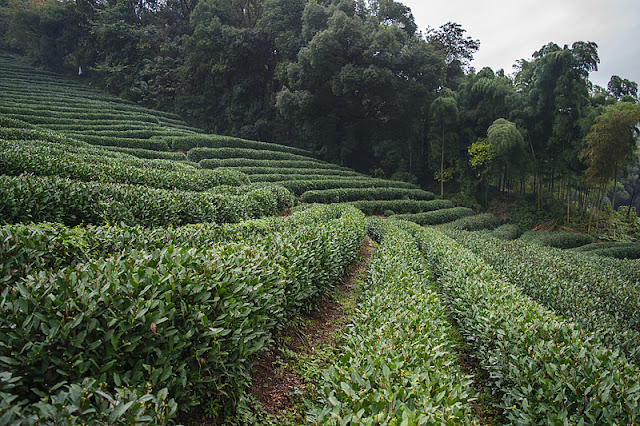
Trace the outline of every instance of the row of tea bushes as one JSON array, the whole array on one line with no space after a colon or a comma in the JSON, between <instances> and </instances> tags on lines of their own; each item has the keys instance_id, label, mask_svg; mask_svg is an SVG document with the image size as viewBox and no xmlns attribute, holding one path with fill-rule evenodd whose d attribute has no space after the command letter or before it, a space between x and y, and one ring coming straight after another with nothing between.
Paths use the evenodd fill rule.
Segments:
<instances>
[{"instance_id":1,"label":"row of tea bushes","mask_svg":"<svg viewBox=\"0 0 640 426\"><path fill-rule=\"evenodd\" d=\"M503 396L501 406L507 419L515 424L635 424L640 416L640 370L623 355L599 344L598 336L564 320L525 295L470 251L433 228L421 228L416 225L406 224L412 226L427 259L433 266L440 285L461 332L475 349L475 355Z\"/></svg>"},{"instance_id":2,"label":"row of tea bushes","mask_svg":"<svg viewBox=\"0 0 640 426\"><path fill-rule=\"evenodd\" d=\"M460 371L447 311L433 287L433 280L413 237L388 221L376 220L373 225L377 229L371 235L381 241L370 263L368 276L358 308L344 334L340 358L325 371L323 384L319 391L321 399L311 412L311 424L473 424L471 402L473 393L470 378Z\"/></svg>"},{"instance_id":3,"label":"row of tea bushes","mask_svg":"<svg viewBox=\"0 0 640 426\"><path fill-rule=\"evenodd\" d=\"M322 203L326 204L365 200L394 200L399 199L432 200L435 194L421 189L401 188L336 188L324 190L313 190L304 192L301 197L301 201L305 203Z\"/></svg>"},{"instance_id":4,"label":"row of tea bushes","mask_svg":"<svg viewBox=\"0 0 640 426\"><path fill-rule=\"evenodd\" d=\"M640 259L640 243L634 242L616 241L618 242L603 242L587 244L574 249L574 251L582 252L600 256L622 259Z\"/></svg>"},{"instance_id":5,"label":"row of tea bushes","mask_svg":"<svg viewBox=\"0 0 640 426\"><path fill-rule=\"evenodd\" d=\"M574 248L593 243L595 242L595 238L588 234L584 233L560 231L531 231L523 233L520 238L522 241L543 246L552 247L563 249L567 249Z\"/></svg>"},{"instance_id":6,"label":"row of tea bushes","mask_svg":"<svg viewBox=\"0 0 640 426\"><path fill-rule=\"evenodd\" d=\"M637 286L637 281L628 279L622 273L620 261L617 266L596 257L528 244L519 240L506 242L486 236L463 232L465 233L450 233L452 237L471 250L499 271L511 282L527 295L553 311L577 323L584 329L594 331L601 341L614 349L620 349L638 364L640 360L640 290Z\"/></svg>"},{"instance_id":7,"label":"row of tea bushes","mask_svg":"<svg viewBox=\"0 0 640 426\"><path fill-rule=\"evenodd\" d=\"M46 395L67 384L79 383L88 378L96 380L108 392L123 387L134 389L147 388L153 393L167 387L169 397L184 409L207 402L231 410L248 382L252 359L270 343L273 330L283 326L311 301L334 286L357 253L366 230L364 215L352 207L308 210L271 223L269 232L210 247L187 248L170 245L158 250L134 250L52 271L33 274L12 286L4 286L0 301L0 368L13 376L13 385L6 393L17 396L15 405L27 416L38 405L49 405ZM65 408L51 407L52 412Z\"/></svg>"},{"instance_id":8,"label":"row of tea bushes","mask_svg":"<svg viewBox=\"0 0 640 426\"><path fill-rule=\"evenodd\" d=\"M204 169L214 169L222 167L237 168L241 170L245 168L279 169L290 168L300 169L301 168L306 168L310 170L314 170L314 175L319 170L333 170L341 172L344 168L335 164L318 162L312 159L292 160L274 160L262 159L240 158L229 158L225 159L203 159L198 164Z\"/></svg>"},{"instance_id":9,"label":"row of tea bushes","mask_svg":"<svg viewBox=\"0 0 640 426\"><path fill-rule=\"evenodd\" d=\"M236 222L278 213L291 207L293 203L293 196L287 189L275 185L261 188L247 187L247 192L241 195L228 195L216 193L212 190L197 192L149 188L135 185L94 182L86 182L55 177L41 177L28 175L14 176L2 175L0 179L0 223L41 222L57 222L72 226L82 223L94 224L119 223L130 225L156 226L179 225L204 222Z\"/></svg>"},{"instance_id":10,"label":"row of tea bushes","mask_svg":"<svg viewBox=\"0 0 640 426\"><path fill-rule=\"evenodd\" d=\"M497 217L490 213L481 213L481 214L463 217L447 223L442 226L450 229L471 231L492 230L500 226L501 222Z\"/></svg>"},{"instance_id":11,"label":"row of tea bushes","mask_svg":"<svg viewBox=\"0 0 640 426\"><path fill-rule=\"evenodd\" d=\"M244 240L257 236L301 226L311 226L318 222L326 222L341 217L347 206L332 205L330 206L305 206L304 212L285 217L272 216L230 224L201 223L175 227L171 226L150 228L139 226L111 225L89 225L70 228L59 223L16 224L0 226L0 285L8 285L40 270L55 270L65 266L71 266L93 259L98 259L118 253L122 254L135 250L159 250L169 244L182 247L208 247L228 241Z\"/></svg>"},{"instance_id":12,"label":"row of tea bushes","mask_svg":"<svg viewBox=\"0 0 640 426\"><path fill-rule=\"evenodd\" d=\"M310 167L313 165L305 162L302 166L296 167L288 167L248 166L238 166L236 169L251 176L252 182L271 182L280 180L299 179L309 179L309 176L319 176L324 175L335 178L344 177L361 177L364 176L354 171L339 167L331 169L323 168L319 169Z\"/></svg>"},{"instance_id":13,"label":"row of tea bushes","mask_svg":"<svg viewBox=\"0 0 640 426\"><path fill-rule=\"evenodd\" d=\"M275 181L274 183L285 187L290 190L296 195L301 195L307 191L316 190L324 190L340 188L398 188L417 189L418 187L410 183L364 177L360 178L354 177L342 177L340 178L309 179L305 180L298 179L294 180L287 180Z\"/></svg>"},{"instance_id":14,"label":"row of tea bushes","mask_svg":"<svg viewBox=\"0 0 640 426\"><path fill-rule=\"evenodd\" d=\"M411 214L453 208L453 203L449 200L408 200L402 199L400 200L368 200L354 201L349 203L360 210L366 215L387 215L387 213L395 214L400 213Z\"/></svg>"},{"instance_id":15,"label":"row of tea bushes","mask_svg":"<svg viewBox=\"0 0 640 426\"><path fill-rule=\"evenodd\" d=\"M449 208L412 214L397 214L390 217L395 220L403 220L412 222L421 225L438 225L443 224L474 215L475 214L472 209L464 207L452 207L454 208Z\"/></svg>"},{"instance_id":16,"label":"row of tea bushes","mask_svg":"<svg viewBox=\"0 0 640 426\"><path fill-rule=\"evenodd\" d=\"M0 174L15 175L26 173L42 176L53 176L88 181L123 183L167 189L180 189L192 191L202 191L221 185L245 185L249 183L248 175L232 170L204 170L187 166L183 163L154 160L143 160L130 156L100 149L79 147L42 142L24 141L5 141L0 138Z\"/></svg>"},{"instance_id":17,"label":"row of tea bushes","mask_svg":"<svg viewBox=\"0 0 640 426\"><path fill-rule=\"evenodd\" d=\"M197 163L207 159L234 159L239 158L243 159L264 160L276 160L305 161L321 163L322 162L311 157L291 153L273 150L229 147L222 147L220 148L194 148L188 151L187 156L188 160Z\"/></svg>"},{"instance_id":18,"label":"row of tea bushes","mask_svg":"<svg viewBox=\"0 0 640 426\"><path fill-rule=\"evenodd\" d=\"M177 150L189 151L195 148L222 148L227 147L262 150L286 152L307 157L313 157L311 152L303 149L276 144L264 142L243 139L221 135L195 134L194 135L176 136L172 136L165 138L172 149Z\"/></svg>"}]
</instances>

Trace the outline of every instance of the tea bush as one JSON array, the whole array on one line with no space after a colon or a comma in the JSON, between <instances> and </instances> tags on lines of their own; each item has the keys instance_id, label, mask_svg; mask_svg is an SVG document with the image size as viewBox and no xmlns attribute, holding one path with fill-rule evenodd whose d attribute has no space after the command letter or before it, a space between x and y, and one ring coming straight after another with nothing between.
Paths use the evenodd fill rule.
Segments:
<instances>
[{"instance_id":1,"label":"tea bush","mask_svg":"<svg viewBox=\"0 0 640 426\"><path fill-rule=\"evenodd\" d=\"M243 158L255 160L282 160L299 161L322 162L313 158L291 153L290 152L274 151L263 149L237 148L225 147L220 148L192 148L187 154L187 159L196 163L206 159L216 159Z\"/></svg>"},{"instance_id":2,"label":"tea bush","mask_svg":"<svg viewBox=\"0 0 640 426\"><path fill-rule=\"evenodd\" d=\"M143 160L125 155L115 155L111 152L93 148L76 147L27 141L4 141L0 138L0 174L15 175L26 173L42 176L53 176L81 180L132 184L167 189L180 189L192 191L201 191L222 185L245 185L250 182L246 174L232 170L204 170L193 168L186 168L184 164L151 160Z\"/></svg>"},{"instance_id":3,"label":"tea bush","mask_svg":"<svg viewBox=\"0 0 640 426\"><path fill-rule=\"evenodd\" d=\"M487 230L492 230L500 225L500 221L497 217L490 213L483 213L477 215L469 216L454 220L443 225L444 227L452 229L472 231Z\"/></svg>"},{"instance_id":4,"label":"tea bush","mask_svg":"<svg viewBox=\"0 0 640 426\"><path fill-rule=\"evenodd\" d=\"M220 401L221 406L232 408L247 383L253 357L270 343L273 331L281 327L302 308L335 285L359 249L365 230L363 214L352 207L310 209L266 224L269 231L230 243L198 248L177 247L170 244L158 250L133 250L55 270L34 273L12 286L3 286L0 300L0 368L14 378L10 389L2 389L4 396L26 402L27 412L47 402L46 396L68 383L79 383L88 378L93 379L111 393L120 388L148 389L161 395L161 388L167 388L168 394L183 410L207 400Z\"/></svg>"},{"instance_id":5,"label":"tea bush","mask_svg":"<svg viewBox=\"0 0 640 426\"><path fill-rule=\"evenodd\" d=\"M513 240L517 239L521 236L523 232L518 225L512 224L505 224L500 226L493 230L492 235L497 238L504 240Z\"/></svg>"},{"instance_id":6,"label":"tea bush","mask_svg":"<svg viewBox=\"0 0 640 426\"><path fill-rule=\"evenodd\" d=\"M590 234L561 231L530 231L523 234L520 238L524 241L530 242L544 246L566 249L573 248L592 243L596 240Z\"/></svg>"},{"instance_id":7,"label":"tea bush","mask_svg":"<svg viewBox=\"0 0 640 426\"><path fill-rule=\"evenodd\" d=\"M243 139L221 135L214 135L196 134L194 135L167 137L166 139L173 150L180 150L189 151L195 148L221 148L225 147L236 148L243 148L264 150L286 152L309 157L313 156L311 152L303 149L270 143Z\"/></svg>"},{"instance_id":8,"label":"tea bush","mask_svg":"<svg viewBox=\"0 0 640 426\"><path fill-rule=\"evenodd\" d=\"M408 221L416 223L420 225L437 225L455 221L456 220L465 217L472 216L475 214L472 209L464 207L452 207L454 208L449 208L413 214L398 214L390 217L391 219Z\"/></svg>"},{"instance_id":9,"label":"tea bush","mask_svg":"<svg viewBox=\"0 0 640 426\"><path fill-rule=\"evenodd\" d=\"M597 336L563 319L524 295L474 254L433 228L420 228L413 224L415 233L427 258L431 264L461 331L476 349L475 355L490 375L491 380L502 393L501 407L507 419L515 424L629 424L635 422L640 414L640 372L637 366L628 362L625 356L600 344Z\"/></svg>"},{"instance_id":10,"label":"tea bush","mask_svg":"<svg viewBox=\"0 0 640 426\"><path fill-rule=\"evenodd\" d=\"M390 200L408 198L406 199L427 200L432 200L434 197L433 193L419 189L395 188L336 188L338 189L316 190L308 191L302 194L301 201L305 203L335 203L364 200Z\"/></svg>"},{"instance_id":11,"label":"tea bush","mask_svg":"<svg viewBox=\"0 0 640 426\"><path fill-rule=\"evenodd\" d=\"M362 211L366 215L383 215L387 210L391 210L396 213L403 214L412 213L412 214L450 208L453 208L453 203L449 200L363 200L359 201L353 201L349 203Z\"/></svg>"},{"instance_id":12,"label":"tea bush","mask_svg":"<svg viewBox=\"0 0 640 426\"><path fill-rule=\"evenodd\" d=\"M636 280L624 275L624 263L582 254L528 244L522 240L504 241L489 237L463 232L449 234L499 271L512 283L533 299L546 307L576 323L586 330L593 331L601 342L616 350L621 350L637 363L640 359L640 291L635 284Z\"/></svg>"},{"instance_id":13,"label":"tea bush","mask_svg":"<svg viewBox=\"0 0 640 426\"><path fill-rule=\"evenodd\" d=\"M344 342L340 349L341 356L324 372L324 381L319 391L322 399L311 412L311 423L324 424L473 424L471 397L473 393L470 379L460 371L454 343L449 336L451 327L446 309L432 286L432 278L412 236L396 227L392 222L377 220L369 229L377 229L372 236L381 242L372 259L367 280L358 309L345 331Z\"/></svg>"},{"instance_id":14,"label":"tea bush","mask_svg":"<svg viewBox=\"0 0 640 426\"><path fill-rule=\"evenodd\" d=\"M156 189L134 185L80 181L53 177L39 177L27 175L15 176L2 175L0 179L0 223L39 222L57 222L72 226L82 223L96 224L119 223L130 225L156 226L179 225L203 222L234 222L259 217L266 214L275 214L292 206L293 196L284 188L275 186L260 188L247 187L247 192L241 195L225 195L210 191L196 192Z\"/></svg>"}]
</instances>

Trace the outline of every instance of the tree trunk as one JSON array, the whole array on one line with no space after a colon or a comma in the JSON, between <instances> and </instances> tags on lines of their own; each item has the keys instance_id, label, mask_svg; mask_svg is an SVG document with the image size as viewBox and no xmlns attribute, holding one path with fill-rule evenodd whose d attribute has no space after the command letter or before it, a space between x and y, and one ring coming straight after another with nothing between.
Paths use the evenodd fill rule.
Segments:
<instances>
[{"instance_id":1,"label":"tree trunk","mask_svg":"<svg viewBox=\"0 0 640 426\"><path fill-rule=\"evenodd\" d=\"M442 134L441 155L441 171L440 175L441 185L441 199L444 199L444 188L443 190L444 184L444 149L445 145L444 138L444 126L442 129Z\"/></svg>"}]
</instances>

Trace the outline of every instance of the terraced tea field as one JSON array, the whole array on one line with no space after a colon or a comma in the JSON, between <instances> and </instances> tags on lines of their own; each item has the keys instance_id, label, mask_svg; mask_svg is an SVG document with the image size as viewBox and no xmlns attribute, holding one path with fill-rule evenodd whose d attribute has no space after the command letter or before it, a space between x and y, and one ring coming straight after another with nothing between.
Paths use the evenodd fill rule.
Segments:
<instances>
[{"instance_id":1,"label":"terraced tea field","mask_svg":"<svg viewBox=\"0 0 640 426\"><path fill-rule=\"evenodd\" d=\"M148 110L55 75L22 65L16 56L0 55L0 424L175 424L194 409L205 413L211 423L223 418L242 423L234 414L249 405L246 392L255 360L273 344L274 336L328 295L339 283L367 235L377 244L357 307L340 336L304 409L308 424L638 424L640 413L638 262L604 258L585 252L560 250L521 240L510 243L496 237L512 234L491 215L478 215L408 183L375 179L315 158L313 153L292 147L202 133L171 114ZM492 418L483 415L486 408L498 414Z\"/></svg>"}]
</instances>

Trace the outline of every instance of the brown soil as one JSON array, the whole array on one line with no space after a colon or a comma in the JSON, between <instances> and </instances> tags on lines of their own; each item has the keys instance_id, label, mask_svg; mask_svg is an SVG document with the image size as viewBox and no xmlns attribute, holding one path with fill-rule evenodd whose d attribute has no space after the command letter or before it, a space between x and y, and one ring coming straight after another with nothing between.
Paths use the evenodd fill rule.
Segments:
<instances>
[{"instance_id":1,"label":"brown soil","mask_svg":"<svg viewBox=\"0 0 640 426\"><path fill-rule=\"evenodd\" d=\"M298 354L314 355L317 348L336 344L338 332L347 323L347 314L342 306L330 298L326 298L319 301L315 309L307 313L302 313L302 326L291 326L285 329L276 339L276 345L269 350L263 352L255 365L252 375L252 385L249 391L252 396L258 400L266 412L279 417L286 417L292 414L295 409L294 405L299 398L296 394L296 390L300 390L307 385L314 386L304 382L303 378L297 376L284 362L285 356L279 348L283 345ZM366 237L361 247L358 259L351 264L339 286L338 292L349 295L355 287L355 282L366 270L366 263L372 256L374 250L372 241Z\"/></svg>"}]
</instances>

